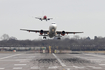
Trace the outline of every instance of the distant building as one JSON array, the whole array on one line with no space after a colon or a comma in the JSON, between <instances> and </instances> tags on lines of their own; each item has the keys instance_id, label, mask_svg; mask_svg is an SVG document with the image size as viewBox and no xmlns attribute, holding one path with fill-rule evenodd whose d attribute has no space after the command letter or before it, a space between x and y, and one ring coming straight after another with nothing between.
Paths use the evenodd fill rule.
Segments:
<instances>
[{"instance_id":1,"label":"distant building","mask_svg":"<svg viewBox=\"0 0 105 70\"><path fill-rule=\"evenodd\" d=\"M94 36L94 40L97 40L97 36Z\"/></svg>"},{"instance_id":2,"label":"distant building","mask_svg":"<svg viewBox=\"0 0 105 70\"><path fill-rule=\"evenodd\" d=\"M88 40L90 40L90 37L85 38Z\"/></svg>"}]
</instances>

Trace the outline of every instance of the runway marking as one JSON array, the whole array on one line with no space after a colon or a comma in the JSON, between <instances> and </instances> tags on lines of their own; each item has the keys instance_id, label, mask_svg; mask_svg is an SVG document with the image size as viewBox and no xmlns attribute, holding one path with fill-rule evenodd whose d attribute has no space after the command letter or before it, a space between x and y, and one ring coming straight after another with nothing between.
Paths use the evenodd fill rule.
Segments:
<instances>
[{"instance_id":1,"label":"runway marking","mask_svg":"<svg viewBox=\"0 0 105 70\"><path fill-rule=\"evenodd\" d=\"M95 58L94 58L82 57L77 55L77 56L74 57L81 58L86 59L86 60L90 60L92 62L102 62L102 60ZM87 54L83 54L86 55L91 55L92 57L97 55ZM89 59L87 59L87 58L88 58Z\"/></svg>"},{"instance_id":2,"label":"runway marking","mask_svg":"<svg viewBox=\"0 0 105 70\"><path fill-rule=\"evenodd\" d=\"M77 68L82 69L86 67L83 67L73 66L75 68Z\"/></svg>"},{"instance_id":3,"label":"runway marking","mask_svg":"<svg viewBox=\"0 0 105 70\"><path fill-rule=\"evenodd\" d=\"M15 67L12 69L22 69L22 67Z\"/></svg>"},{"instance_id":4,"label":"runway marking","mask_svg":"<svg viewBox=\"0 0 105 70\"><path fill-rule=\"evenodd\" d=\"M93 66L86 66L89 67L95 67Z\"/></svg>"},{"instance_id":5,"label":"runway marking","mask_svg":"<svg viewBox=\"0 0 105 70\"><path fill-rule=\"evenodd\" d=\"M87 66L92 68L95 69L102 69L102 67L98 67L92 66Z\"/></svg>"},{"instance_id":6,"label":"runway marking","mask_svg":"<svg viewBox=\"0 0 105 70\"><path fill-rule=\"evenodd\" d=\"M24 63L29 62L31 61L20 61L20 63Z\"/></svg>"},{"instance_id":7,"label":"runway marking","mask_svg":"<svg viewBox=\"0 0 105 70\"><path fill-rule=\"evenodd\" d=\"M36 66L38 67L31 67L31 69L40 69L40 67Z\"/></svg>"},{"instance_id":8,"label":"runway marking","mask_svg":"<svg viewBox=\"0 0 105 70\"><path fill-rule=\"evenodd\" d=\"M105 65L105 64L98 64L102 66Z\"/></svg>"},{"instance_id":9,"label":"runway marking","mask_svg":"<svg viewBox=\"0 0 105 70\"><path fill-rule=\"evenodd\" d=\"M93 69L102 69L102 67L93 67Z\"/></svg>"},{"instance_id":10,"label":"runway marking","mask_svg":"<svg viewBox=\"0 0 105 70\"><path fill-rule=\"evenodd\" d=\"M28 64L26 64L14 64L14 66L24 66Z\"/></svg>"},{"instance_id":11,"label":"runway marking","mask_svg":"<svg viewBox=\"0 0 105 70\"><path fill-rule=\"evenodd\" d=\"M67 68L67 70L70 70L70 68Z\"/></svg>"},{"instance_id":12,"label":"runway marking","mask_svg":"<svg viewBox=\"0 0 105 70\"><path fill-rule=\"evenodd\" d=\"M0 68L0 70L1 70L6 68Z\"/></svg>"},{"instance_id":13,"label":"runway marking","mask_svg":"<svg viewBox=\"0 0 105 70\"><path fill-rule=\"evenodd\" d=\"M18 61L16 60L0 60L1 61Z\"/></svg>"},{"instance_id":14,"label":"runway marking","mask_svg":"<svg viewBox=\"0 0 105 70\"><path fill-rule=\"evenodd\" d=\"M18 59L16 60L21 62L19 63L26 62L30 62L30 59Z\"/></svg>"},{"instance_id":15,"label":"runway marking","mask_svg":"<svg viewBox=\"0 0 105 70\"><path fill-rule=\"evenodd\" d=\"M105 58L105 56L103 56L92 54L83 54L85 55L89 55L97 57L100 57Z\"/></svg>"},{"instance_id":16,"label":"runway marking","mask_svg":"<svg viewBox=\"0 0 105 70\"><path fill-rule=\"evenodd\" d=\"M15 56L22 55L20 54L16 54L14 55L13 55L1 58L0 59L4 59L9 58Z\"/></svg>"},{"instance_id":17,"label":"runway marking","mask_svg":"<svg viewBox=\"0 0 105 70\"><path fill-rule=\"evenodd\" d=\"M49 69L55 69L59 67L56 66L51 66L53 67L49 67Z\"/></svg>"},{"instance_id":18,"label":"runway marking","mask_svg":"<svg viewBox=\"0 0 105 70\"><path fill-rule=\"evenodd\" d=\"M59 61L62 66L67 66L63 63L62 63L60 59L53 53L52 53L55 58Z\"/></svg>"}]
</instances>

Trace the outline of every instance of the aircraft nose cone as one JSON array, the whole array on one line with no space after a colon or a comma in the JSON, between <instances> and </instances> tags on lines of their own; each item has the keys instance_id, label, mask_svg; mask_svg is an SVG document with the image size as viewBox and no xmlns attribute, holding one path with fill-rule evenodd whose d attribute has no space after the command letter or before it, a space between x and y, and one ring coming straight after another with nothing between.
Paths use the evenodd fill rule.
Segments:
<instances>
[{"instance_id":1,"label":"aircraft nose cone","mask_svg":"<svg viewBox=\"0 0 105 70\"><path fill-rule=\"evenodd\" d=\"M44 16L44 19L48 18L46 17L48 16Z\"/></svg>"}]
</instances>

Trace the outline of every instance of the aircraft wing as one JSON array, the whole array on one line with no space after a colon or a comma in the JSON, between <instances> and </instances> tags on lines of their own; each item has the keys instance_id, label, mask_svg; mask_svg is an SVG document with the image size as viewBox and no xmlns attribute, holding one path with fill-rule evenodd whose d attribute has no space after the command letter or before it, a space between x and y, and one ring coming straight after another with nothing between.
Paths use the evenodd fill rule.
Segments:
<instances>
[{"instance_id":1,"label":"aircraft wing","mask_svg":"<svg viewBox=\"0 0 105 70\"><path fill-rule=\"evenodd\" d=\"M50 19L54 19L52 18L47 18Z\"/></svg>"},{"instance_id":2,"label":"aircraft wing","mask_svg":"<svg viewBox=\"0 0 105 70\"><path fill-rule=\"evenodd\" d=\"M54 18L47 18L49 20Z\"/></svg>"},{"instance_id":3,"label":"aircraft wing","mask_svg":"<svg viewBox=\"0 0 105 70\"><path fill-rule=\"evenodd\" d=\"M42 18L36 17L34 18L39 19L40 19Z\"/></svg>"},{"instance_id":4,"label":"aircraft wing","mask_svg":"<svg viewBox=\"0 0 105 70\"><path fill-rule=\"evenodd\" d=\"M19 29L21 30L31 32L37 32L35 33L42 31L40 30L35 30L23 29ZM47 30L43 30L43 33L47 34L49 31Z\"/></svg>"},{"instance_id":5,"label":"aircraft wing","mask_svg":"<svg viewBox=\"0 0 105 70\"><path fill-rule=\"evenodd\" d=\"M66 32L65 30L65 34L73 34L82 33L84 32ZM57 34L61 34L63 32L61 31L56 31Z\"/></svg>"}]
</instances>

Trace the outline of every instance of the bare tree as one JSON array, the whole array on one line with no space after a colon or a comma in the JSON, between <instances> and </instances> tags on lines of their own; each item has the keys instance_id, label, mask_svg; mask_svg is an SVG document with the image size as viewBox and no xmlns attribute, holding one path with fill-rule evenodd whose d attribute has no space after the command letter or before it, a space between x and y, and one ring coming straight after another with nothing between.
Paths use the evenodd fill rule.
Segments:
<instances>
[{"instance_id":1,"label":"bare tree","mask_svg":"<svg viewBox=\"0 0 105 70\"><path fill-rule=\"evenodd\" d=\"M76 35L72 38L77 39L81 38L78 36L80 35Z\"/></svg>"},{"instance_id":2,"label":"bare tree","mask_svg":"<svg viewBox=\"0 0 105 70\"><path fill-rule=\"evenodd\" d=\"M9 40L17 40L17 38L15 37L10 37Z\"/></svg>"},{"instance_id":3,"label":"bare tree","mask_svg":"<svg viewBox=\"0 0 105 70\"><path fill-rule=\"evenodd\" d=\"M9 40L9 35L7 34L3 34L1 37L2 40Z\"/></svg>"}]
</instances>

